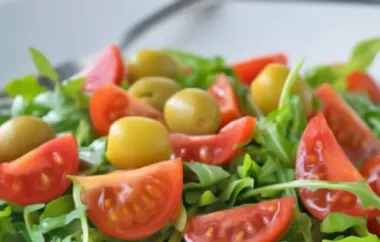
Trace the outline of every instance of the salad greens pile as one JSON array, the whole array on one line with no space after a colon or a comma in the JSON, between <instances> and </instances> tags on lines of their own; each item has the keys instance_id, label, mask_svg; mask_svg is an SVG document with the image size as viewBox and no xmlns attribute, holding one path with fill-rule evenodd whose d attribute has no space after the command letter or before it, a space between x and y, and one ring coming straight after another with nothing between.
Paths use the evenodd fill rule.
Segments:
<instances>
[{"instance_id":1,"label":"salad greens pile","mask_svg":"<svg viewBox=\"0 0 380 242\"><path fill-rule=\"evenodd\" d=\"M332 212L324 221L315 220L306 210L298 197L297 188L344 190L356 195L364 207L374 207L380 209L380 199L370 189L366 181L354 182L334 182L314 180L295 180L295 170L296 154L300 138L307 124L307 119L302 110L300 97L292 95L291 90L300 73L304 60L301 60L292 70L287 79L282 92L278 109L264 116L259 112L254 114L258 119L256 130L250 142L242 145L243 152L224 167L188 162L183 163L184 173L183 198L180 212L175 222L164 227L161 231L144 241L164 241L177 242L182 241L182 234L188 217L286 196L294 196L297 201L294 206L294 216L291 226L281 241L303 241L380 242L377 236L368 232L365 219ZM89 98L81 89L84 79L80 78L62 82L45 56L35 48L30 48L30 54L39 74L49 78L54 84L53 91L39 83L35 75L29 75L10 81L5 87L5 91L12 100L6 99L0 100L0 124L12 118L22 115L31 115L38 116L56 130L59 134L70 133L74 134L80 147L81 171L82 175L103 174L115 169L108 161L105 156L107 137L98 137L94 131L88 112ZM60 242L82 241L86 242L119 241L102 234L86 217L86 207L81 200L81 186L74 180L73 185L64 195L46 204L38 204L22 207L0 200L0 242L41 242L45 241ZM315 88L327 82L339 89L342 96L368 124L376 135L380 138L380 106L372 103L364 93L348 93L344 88L344 81L348 73L355 71L366 71L380 50L380 38L363 41L356 45L348 61L338 66L322 65L306 71L304 77L305 81ZM166 50L181 65L191 67L191 74L181 73L177 81L184 87L208 88L215 82L216 76L222 72L227 75L233 87L247 110L257 110L257 108L249 109L250 105L247 101L248 88L240 83L232 68L221 57L207 58L175 50Z\"/></svg>"}]
</instances>

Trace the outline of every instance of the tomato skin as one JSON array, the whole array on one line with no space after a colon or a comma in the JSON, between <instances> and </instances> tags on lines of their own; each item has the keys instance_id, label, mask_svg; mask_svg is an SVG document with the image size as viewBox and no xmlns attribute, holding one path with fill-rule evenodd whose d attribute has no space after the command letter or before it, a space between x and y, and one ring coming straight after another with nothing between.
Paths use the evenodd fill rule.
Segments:
<instances>
[{"instance_id":1,"label":"tomato skin","mask_svg":"<svg viewBox=\"0 0 380 242\"><path fill-rule=\"evenodd\" d=\"M360 181L364 179L339 146L322 113L319 113L310 120L303 134L298 148L296 164L296 179L336 181ZM300 188L299 193L304 205L313 216L322 220L331 212L339 212L354 216L358 216L367 215L370 210L361 208L359 199L352 194L344 191L333 191L325 189L320 189L313 191L308 189Z\"/></svg>"},{"instance_id":2,"label":"tomato skin","mask_svg":"<svg viewBox=\"0 0 380 242\"><path fill-rule=\"evenodd\" d=\"M368 74L363 72L354 72L347 76L346 82L347 84L347 89L352 92L362 92L366 93L373 103L379 103L380 99L380 90L376 84L375 80Z\"/></svg>"},{"instance_id":3,"label":"tomato skin","mask_svg":"<svg viewBox=\"0 0 380 242\"><path fill-rule=\"evenodd\" d=\"M323 84L316 90L316 94L322 104L322 110L330 127L334 134L338 142L352 162L357 163L361 163L375 155L380 153L380 143L365 122L361 118L339 95L329 84Z\"/></svg>"},{"instance_id":4,"label":"tomato skin","mask_svg":"<svg viewBox=\"0 0 380 242\"><path fill-rule=\"evenodd\" d=\"M275 54L264 56L259 57L244 61L234 64L233 67L237 76L238 76L242 83L247 84L245 85L250 85L251 83L258 74L263 70L265 66L271 63L278 63L286 65L288 64L288 60L285 54L281 53L275 53Z\"/></svg>"},{"instance_id":5,"label":"tomato skin","mask_svg":"<svg viewBox=\"0 0 380 242\"><path fill-rule=\"evenodd\" d=\"M284 235L292 221L294 198L290 196L283 198L249 205L197 216L189 218L184 233L184 237L187 242L226 242L233 241L252 242L277 241Z\"/></svg>"},{"instance_id":6,"label":"tomato skin","mask_svg":"<svg viewBox=\"0 0 380 242\"><path fill-rule=\"evenodd\" d=\"M207 90L217 101L220 107L222 116L221 119L220 127L223 127L232 121L237 119L243 116L244 112L242 107L233 89L231 84L228 80L228 78L225 74L221 74L217 79L217 81Z\"/></svg>"},{"instance_id":7,"label":"tomato skin","mask_svg":"<svg viewBox=\"0 0 380 242\"><path fill-rule=\"evenodd\" d=\"M367 220L367 228L369 232L376 235L380 238L380 225L376 218L372 218Z\"/></svg>"},{"instance_id":8,"label":"tomato skin","mask_svg":"<svg viewBox=\"0 0 380 242\"><path fill-rule=\"evenodd\" d=\"M121 88L113 84L106 84L95 91L91 97L90 102L90 113L91 119L95 129L100 136L107 135L110 127L113 122L122 117L127 116L138 116L150 118L163 122L163 118L162 113L147 105L137 99Z\"/></svg>"},{"instance_id":9,"label":"tomato skin","mask_svg":"<svg viewBox=\"0 0 380 242\"><path fill-rule=\"evenodd\" d=\"M240 149L234 149L234 146L249 141L254 131L256 124L256 119L252 117L247 116L231 122L220 130L219 134L213 135L191 136L179 133L171 134L171 140L174 156L180 157L184 160L189 161L194 161L207 164L222 165L228 162L240 152Z\"/></svg>"},{"instance_id":10,"label":"tomato skin","mask_svg":"<svg viewBox=\"0 0 380 242\"><path fill-rule=\"evenodd\" d=\"M91 176L78 176L73 178L81 184L83 192L82 200L88 207L87 213L92 222L103 232L113 237L123 240L136 240L146 238L161 229L177 212L181 201L183 181L183 171L181 158L172 160L165 161L133 170L116 171L105 175Z\"/></svg>"},{"instance_id":11,"label":"tomato skin","mask_svg":"<svg viewBox=\"0 0 380 242\"><path fill-rule=\"evenodd\" d=\"M359 170L363 177L368 180L369 184L374 192L379 196L380 196L380 155L378 155L363 163L363 165Z\"/></svg>"},{"instance_id":12,"label":"tomato skin","mask_svg":"<svg viewBox=\"0 0 380 242\"><path fill-rule=\"evenodd\" d=\"M60 196L67 190L71 183L67 176L77 174L79 167L79 160L77 144L74 136L70 134L62 136L47 142L17 159L9 163L4 163L0 164L0 199L21 205L27 205L48 202Z\"/></svg>"},{"instance_id":13,"label":"tomato skin","mask_svg":"<svg viewBox=\"0 0 380 242\"><path fill-rule=\"evenodd\" d=\"M122 55L120 50L118 46L111 44L100 52L92 63L77 76L85 77L85 82L83 86L83 90L88 92L92 92L101 86L107 83L113 83L119 86L124 76L124 64Z\"/></svg>"}]
</instances>

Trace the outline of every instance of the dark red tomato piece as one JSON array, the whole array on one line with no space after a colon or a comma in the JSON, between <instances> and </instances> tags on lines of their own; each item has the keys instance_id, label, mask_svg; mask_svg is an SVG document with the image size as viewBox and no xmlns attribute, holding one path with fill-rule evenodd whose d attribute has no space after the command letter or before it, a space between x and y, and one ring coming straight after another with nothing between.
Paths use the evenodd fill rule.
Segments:
<instances>
[{"instance_id":1,"label":"dark red tomato piece","mask_svg":"<svg viewBox=\"0 0 380 242\"><path fill-rule=\"evenodd\" d=\"M294 199L293 197L285 197L280 199L269 201L264 201L260 203L240 207L216 212L208 214L188 218L187 226L184 232L184 237L187 242L228 242L232 241L247 242L263 242L278 241L286 232L292 220Z\"/></svg>"},{"instance_id":2,"label":"dark red tomato piece","mask_svg":"<svg viewBox=\"0 0 380 242\"><path fill-rule=\"evenodd\" d=\"M179 133L171 134L171 142L175 156L180 157L184 160L189 161L193 161L215 165L222 165L228 162L240 152L240 149L236 147L249 141L254 132L256 124L256 119L252 117L247 116L234 121L222 128L219 134L213 135L191 136Z\"/></svg>"},{"instance_id":3,"label":"dark red tomato piece","mask_svg":"<svg viewBox=\"0 0 380 242\"><path fill-rule=\"evenodd\" d=\"M133 170L118 171L104 175L92 176L85 176L73 177L81 184L83 191L82 201L88 206L87 213L92 222L103 232L113 237L124 240L134 240L146 238L161 229L176 213L180 205L181 199L183 179L182 159L175 159L154 164Z\"/></svg>"},{"instance_id":4,"label":"dark red tomato piece","mask_svg":"<svg viewBox=\"0 0 380 242\"><path fill-rule=\"evenodd\" d=\"M138 116L150 118L158 120L163 122L163 118L162 113L151 107L145 104L132 96L127 92L121 88L113 84L106 84L95 91L91 97L90 102L90 115L94 126L98 134L101 136L107 135L110 127L113 122L122 117L127 116Z\"/></svg>"},{"instance_id":5,"label":"dark red tomato piece","mask_svg":"<svg viewBox=\"0 0 380 242\"><path fill-rule=\"evenodd\" d=\"M125 73L123 58L120 50L118 46L114 45L110 45L101 51L97 56L93 63L92 63L77 76L85 77L85 82L83 86L83 90L88 92L92 92L103 85L107 83L113 83L119 86L124 76L124 71Z\"/></svg>"},{"instance_id":6,"label":"dark red tomato piece","mask_svg":"<svg viewBox=\"0 0 380 242\"><path fill-rule=\"evenodd\" d=\"M379 238L380 236L380 224L377 220L376 218L372 218L367 220L367 228L369 232L378 236Z\"/></svg>"},{"instance_id":7,"label":"dark red tomato piece","mask_svg":"<svg viewBox=\"0 0 380 242\"><path fill-rule=\"evenodd\" d=\"M218 78L216 82L208 89L208 92L215 98L219 105L221 110L221 114L222 114L220 127L223 127L232 121L244 116L243 109L233 89L231 84L228 80L228 76L221 74Z\"/></svg>"},{"instance_id":8,"label":"dark red tomato piece","mask_svg":"<svg viewBox=\"0 0 380 242\"><path fill-rule=\"evenodd\" d=\"M310 120L302 136L298 149L296 165L296 179L304 180L349 181L359 181L364 179L345 154L339 145L328 125L324 116L320 113ZM319 219L324 219L330 212L339 212L354 216L359 216L368 214L368 210L361 207L359 199L352 194L344 191L336 191L324 189L312 190L301 188L299 193L304 205L312 215Z\"/></svg>"},{"instance_id":9,"label":"dark red tomato piece","mask_svg":"<svg viewBox=\"0 0 380 242\"><path fill-rule=\"evenodd\" d=\"M79 164L78 149L74 135L65 135L50 141L49 141L19 158L9 163L0 163L0 199L21 205L26 205L49 202L63 194L72 182L65 176L78 174Z\"/></svg>"},{"instance_id":10,"label":"dark red tomato piece","mask_svg":"<svg viewBox=\"0 0 380 242\"><path fill-rule=\"evenodd\" d=\"M321 102L322 106L321 108L329 125L340 145L353 163L360 163L380 153L380 143L365 122L361 118L352 108L349 104L347 104L329 84L322 84L316 91L317 96Z\"/></svg>"},{"instance_id":11,"label":"dark red tomato piece","mask_svg":"<svg viewBox=\"0 0 380 242\"><path fill-rule=\"evenodd\" d=\"M360 172L365 179L367 179L373 191L379 196L380 196L380 155L378 155L366 161L360 169Z\"/></svg>"},{"instance_id":12,"label":"dark red tomato piece","mask_svg":"<svg viewBox=\"0 0 380 242\"><path fill-rule=\"evenodd\" d=\"M346 80L347 82L347 89L352 92L362 92L366 93L373 103L378 103L380 100L380 90L376 84L375 80L369 75L367 73L361 72L354 72L349 75L348 76Z\"/></svg>"},{"instance_id":13,"label":"dark red tomato piece","mask_svg":"<svg viewBox=\"0 0 380 242\"><path fill-rule=\"evenodd\" d=\"M288 64L288 60L286 56L282 53L277 53L275 54L269 55L255 58L234 64L232 68L236 71L235 72L241 81L245 84L250 85L251 83L258 74L263 70L265 66L271 63L278 63L286 65Z\"/></svg>"}]
</instances>

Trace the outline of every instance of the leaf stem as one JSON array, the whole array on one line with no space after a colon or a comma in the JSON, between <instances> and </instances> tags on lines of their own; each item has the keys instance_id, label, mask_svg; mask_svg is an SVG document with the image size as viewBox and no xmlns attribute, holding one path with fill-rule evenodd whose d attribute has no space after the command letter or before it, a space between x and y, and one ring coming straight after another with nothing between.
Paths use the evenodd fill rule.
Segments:
<instances>
[{"instance_id":1,"label":"leaf stem","mask_svg":"<svg viewBox=\"0 0 380 242\"><path fill-rule=\"evenodd\" d=\"M298 78L299 74L299 70L300 70L305 60L304 56L290 72L288 75L283 88L281 94L279 102L279 107L277 108L281 109L284 106L286 102L289 98L291 94L291 90L293 87Z\"/></svg>"}]
</instances>

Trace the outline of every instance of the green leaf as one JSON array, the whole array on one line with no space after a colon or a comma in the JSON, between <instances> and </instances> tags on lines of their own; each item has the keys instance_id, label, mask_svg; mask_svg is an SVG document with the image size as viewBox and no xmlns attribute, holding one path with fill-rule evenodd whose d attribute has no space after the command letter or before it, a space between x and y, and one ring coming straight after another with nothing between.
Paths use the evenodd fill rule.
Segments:
<instances>
[{"instance_id":1,"label":"green leaf","mask_svg":"<svg viewBox=\"0 0 380 242\"><path fill-rule=\"evenodd\" d=\"M321 225L321 232L325 233L329 233L342 232L348 229L358 225L362 225L365 224L365 220L361 217L354 217L339 213L330 213L323 221Z\"/></svg>"},{"instance_id":2,"label":"green leaf","mask_svg":"<svg viewBox=\"0 0 380 242\"><path fill-rule=\"evenodd\" d=\"M334 66L330 65L323 65L315 67L314 67L307 70L304 75L304 79L312 88L316 88L320 86L320 85L324 83L328 83L335 87L340 88L344 88L346 84L345 83L344 73L341 67Z\"/></svg>"},{"instance_id":3,"label":"green leaf","mask_svg":"<svg viewBox=\"0 0 380 242\"><path fill-rule=\"evenodd\" d=\"M29 50L31 56L34 64L40 74L54 81L58 82L59 80L58 74L55 71L53 67L47 58L40 51L33 47L30 47Z\"/></svg>"},{"instance_id":4,"label":"green leaf","mask_svg":"<svg viewBox=\"0 0 380 242\"><path fill-rule=\"evenodd\" d=\"M304 62L304 58L302 58L296 65L294 68L292 68L285 81L284 86L281 93L279 101L279 109L281 109L286 103L290 98L293 87L299 77L299 72Z\"/></svg>"},{"instance_id":5,"label":"green leaf","mask_svg":"<svg viewBox=\"0 0 380 242\"><path fill-rule=\"evenodd\" d=\"M78 209L83 207L85 205L82 203L81 196L81 188L80 184L76 180L71 178L73 181L73 198L75 206ZM80 216L81 225L82 233L82 242L90 242L89 239L89 228L87 218L85 211L83 211Z\"/></svg>"},{"instance_id":6,"label":"green leaf","mask_svg":"<svg viewBox=\"0 0 380 242\"><path fill-rule=\"evenodd\" d=\"M215 203L219 200L218 199L211 191L207 190L200 195L200 197L198 203L198 205L202 207L203 206L207 206Z\"/></svg>"},{"instance_id":7,"label":"green leaf","mask_svg":"<svg viewBox=\"0 0 380 242\"><path fill-rule=\"evenodd\" d=\"M235 204L236 200L240 194L244 191L251 189L253 189L254 185L254 179L247 177L245 178L239 179L235 178L231 179L227 186L221 195L219 199L220 201L224 202L228 202L229 207L231 207Z\"/></svg>"},{"instance_id":8,"label":"green leaf","mask_svg":"<svg viewBox=\"0 0 380 242\"><path fill-rule=\"evenodd\" d=\"M174 226L179 232L183 232L186 226L187 222L187 214L186 209L182 202L181 201L181 206L180 208L179 215L178 215L174 224Z\"/></svg>"},{"instance_id":9,"label":"green leaf","mask_svg":"<svg viewBox=\"0 0 380 242\"><path fill-rule=\"evenodd\" d=\"M24 212L24 220L27 232L32 242L44 242L45 240L42 233L38 228L38 226L34 224L33 217L33 213L44 208L45 205L43 204L38 204L34 205L30 205L25 207Z\"/></svg>"},{"instance_id":10,"label":"green leaf","mask_svg":"<svg viewBox=\"0 0 380 242\"><path fill-rule=\"evenodd\" d=\"M368 235L364 237L350 236L346 237L342 239L330 240L325 239L321 242L337 242L335 241L343 242L380 242L380 240L376 235L372 234L368 234Z\"/></svg>"},{"instance_id":11,"label":"green leaf","mask_svg":"<svg viewBox=\"0 0 380 242\"><path fill-rule=\"evenodd\" d=\"M73 200L72 195L64 195L50 202L46 205L45 209L40 218L40 220L43 220L47 218L54 218L64 214L68 213L73 210L75 206Z\"/></svg>"},{"instance_id":12,"label":"green leaf","mask_svg":"<svg viewBox=\"0 0 380 242\"><path fill-rule=\"evenodd\" d=\"M81 175L82 174L88 175L93 174L99 171L104 171L106 168L106 164L107 164L105 156L107 141L107 137L102 137L93 141L89 146L85 147L80 147L79 154L80 159L85 163L83 164L82 165Z\"/></svg>"},{"instance_id":13,"label":"green leaf","mask_svg":"<svg viewBox=\"0 0 380 242\"><path fill-rule=\"evenodd\" d=\"M190 171L190 176L191 176L195 175L196 179L195 178L196 182L186 182L183 187L184 190L196 188L204 188L217 183L229 177L231 175L226 171L221 168L222 167L212 165L208 165L200 163L192 163L184 162L183 164L185 172L185 180L187 174L188 176ZM193 180L195 179L190 179Z\"/></svg>"},{"instance_id":14,"label":"green leaf","mask_svg":"<svg viewBox=\"0 0 380 242\"><path fill-rule=\"evenodd\" d=\"M282 237L281 241L287 241L291 242L296 241L310 242L314 242L313 237L311 232L312 230L312 221L310 217L306 214L305 213L301 213L298 209L294 209L294 213L292 225L291 225L286 234Z\"/></svg>"},{"instance_id":15,"label":"green leaf","mask_svg":"<svg viewBox=\"0 0 380 242\"><path fill-rule=\"evenodd\" d=\"M27 100L31 100L39 94L45 91L47 89L40 85L34 75L27 75L22 78L16 79L9 82L5 85L5 90L9 97L15 97L19 95L23 97L23 98Z\"/></svg>"},{"instance_id":16,"label":"green leaf","mask_svg":"<svg viewBox=\"0 0 380 242\"><path fill-rule=\"evenodd\" d=\"M96 134L95 131L92 126L90 121L86 119L81 119L77 128L76 131L75 135L77 140L78 146L88 145L89 144L96 138Z\"/></svg>"},{"instance_id":17,"label":"green leaf","mask_svg":"<svg viewBox=\"0 0 380 242\"><path fill-rule=\"evenodd\" d=\"M346 73L348 74L353 71L365 71L370 67L379 51L380 51L380 38L375 38L371 39L365 40L364 41L357 43L352 52L348 62L345 68L347 70Z\"/></svg>"}]
</instances>

